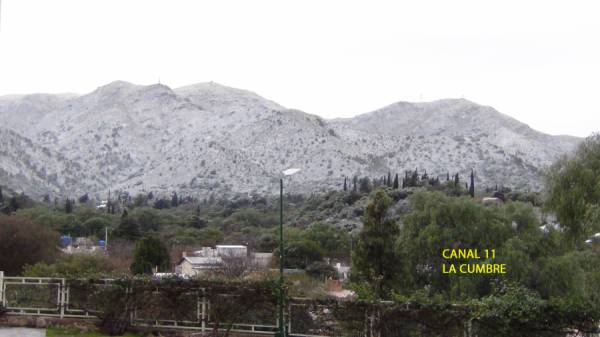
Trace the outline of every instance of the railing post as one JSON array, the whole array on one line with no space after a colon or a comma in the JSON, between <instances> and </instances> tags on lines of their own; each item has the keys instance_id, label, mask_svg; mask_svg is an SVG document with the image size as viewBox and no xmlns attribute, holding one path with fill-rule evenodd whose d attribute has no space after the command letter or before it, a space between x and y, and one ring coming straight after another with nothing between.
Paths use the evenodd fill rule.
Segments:
<instances>
[{"instance_id":1,"label":"railing post","mask_svg":"<svg viewBox=\"0 0 600 337\"><path fill-rule=\"evenodd\" d=\"M288 325L287 332L286 336L292 333L292 310L291 301L289 301L288 304Z\"/></svg>"},{"instance_id":2,"label":"railing post","mask_svg":"<svg viewBox=\"0 0 600 337\"><path fill-rule=\"evenodd\" d=\"M59 302L60 308L60 317L61 319L64 318L65 311L66 293L65 295L66 289L66 282L64 278L61 280L60 293L60 304Z\"/></svg>"},{"instance_id":3,"label":"railing post","mask_svg":"<svg viewBox=\"0 0 600 337\"><path fill-rule=\"evenodd\" d=\"M202 289L202 295L201 314L201 330L203 334L204 335L206 328L206 300L205 291L206 290Z\"/></svg>"},{"instance_id":4,"label":"railing post","mask_svg":"<svg viewBox=\"0 0 600 337\"><path fill-rule=\"evenodd\" d=\"M4 297L4 272L2 271L0 271L0 304L4 305L5 302Z\"/></svg>"}]
</instances>

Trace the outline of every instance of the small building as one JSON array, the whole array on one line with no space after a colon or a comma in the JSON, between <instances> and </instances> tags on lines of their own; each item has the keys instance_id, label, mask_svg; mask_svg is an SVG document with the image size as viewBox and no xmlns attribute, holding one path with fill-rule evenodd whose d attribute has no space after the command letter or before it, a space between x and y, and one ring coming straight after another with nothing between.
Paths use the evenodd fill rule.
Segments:
<instances>
[{"instance_id":1,"label":"small building","mask_svg":"<svg viewBox=\"0 0 600 337\"><path fill-rule=\"evenodd\" d=\"M247 246L243 245L217 245L216 248L216 255L220 257L235 257L237 258L242 257L246 257L248 256L247 251Z\"/></svg>"},{"instance_id":2,"label":"small building","mask_svg":"<svg viewBox=\"0 0 600 337\"><path fill-rule=\"evenodd\" d=\"M484 197L482 200L482 204L487 206L488 205L500 205L504 203L502 200L502 199L495 197Z\"/></svg>"},{"instance_id":3,"label":"small building","mask_svg":"<svg viewBox=\"0 0 600 337\"><path fill-rule=\"evenodd\" d=\"M273 253L253 253L252 256L252 263L257 267L261 269L265 269L270 267L272 265L273 261Z\"/></svg>"},{"instance_id":4,"label":"small building","mask_svg":"<svg viewBox=\"0 0 600 337\"><path fill-rule=\"evenodd\" d=\"M223 262L221 258L219 257L187 256L185 252L184 252L182 257L175 269L175 273L184 277L191 277L200 276L221 266Z\"/></svg>"}]
</instances>

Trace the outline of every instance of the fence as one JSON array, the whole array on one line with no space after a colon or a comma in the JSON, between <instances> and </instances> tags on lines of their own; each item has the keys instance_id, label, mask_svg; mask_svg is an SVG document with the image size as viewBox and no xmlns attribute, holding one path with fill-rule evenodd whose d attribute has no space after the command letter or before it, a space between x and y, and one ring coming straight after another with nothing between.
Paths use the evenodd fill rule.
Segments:
<instances>
[{"instance_id":1,"label":"fence","mask_svg":"<svg viewBox=\"0 0 600 337\"><path fill-rule=\"evenodd\" d=\"M88 295L86 291L70 285L66 279L45 277L4 277L0 271L0 302L7 315L32 315L71 318L96 319L98 312L85 303ZM194 330L203 333L219 329L218 322L212 319L211 314L228 305L236 306L235 296L222 295L218 301L209 301L203 288L173 297L157 289L149 300L152 305L133 309L130 318L131 326L138 327L180 329ZM308 337L334 337L343 336L362 337L367 335L362 331L351 333L343 332L325 305L318 305L302 299L290 299L285 311L287 330L291 336ZM276 305L254 305L252 312L231 325L230 331L247 334L264 335L274 335L278 329ZM171 307L175 300L177 310L156 313L156 309L160 310L162 301L170 301ZM94 287L112 287L113 280L96 280Z\"/></svg>"}]
</instances>

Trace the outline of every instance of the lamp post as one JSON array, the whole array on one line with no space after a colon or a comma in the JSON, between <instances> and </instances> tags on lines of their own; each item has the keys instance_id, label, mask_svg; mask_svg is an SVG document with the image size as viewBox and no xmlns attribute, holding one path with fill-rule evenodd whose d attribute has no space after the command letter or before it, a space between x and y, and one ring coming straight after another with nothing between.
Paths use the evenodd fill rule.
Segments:
<instances>
[{"instance_id":1,"label":"lamp post","mask_svg":"<svg viewBox=\"0 0 600 337\"><path fill-rule=\"evenodd\" d=\"M278 311L278 324L279 330L277 334L278 337L285 337L287 336L285 328L284 309L284 277L283 273L284 265L284 258L283 235L283 176L280 180L280 187L279 224L279 278ZM284 176L290 176L300 171L300 169L296 168L291 168L282 172Z\"/></svg>"}]
</instances>

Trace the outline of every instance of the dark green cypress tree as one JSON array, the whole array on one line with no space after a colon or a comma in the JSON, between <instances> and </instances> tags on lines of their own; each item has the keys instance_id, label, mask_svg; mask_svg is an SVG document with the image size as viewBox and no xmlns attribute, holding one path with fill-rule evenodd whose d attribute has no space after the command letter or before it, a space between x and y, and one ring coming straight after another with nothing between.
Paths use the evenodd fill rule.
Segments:
<instances>
[{"instance_id":1,"label":"dark green cypress tree","mask_svg":"<svg viewBox=\"0 0 600 337\"><path fill-rule=\"evenodd\" d=\"M396 251L394 244L400 232L399 226L387 214L392 201L381 188L375 194L366 209L363 219L363 228L359 235L357 246L352 255L353 271L353 277L369 285L377 299L386 299L390 297L393 291L397 287L402 268L399 262L400 257Z\"/></svg>"},{"instance_id":2,"label":"dark green cypress tree","mask_svg":"<svg viewBox=\"0 0 600 337\"><path fill-rule=\"evenodd\" d=\"M448 173L447 171L446 181L450 181L449 171Z\"/></svg>"},{"instance_id":3,"label":"dark green cypress tree","mask_svg":"<svg viewBox=\"0 0 600 337\"><path fill-rule=\"evenodd\" d=\"M475 194L474 179L474 172L472 168L470 178L470 182L469 193L472 198L474 198Z\"/></svg>"},{"instance_id":4,"label":"dark green cypress tree","mask_svg":"<svg viewBox=\"0 0 600 337\"><path fill-rule=\"evenodd\" d=\"M357 178L358 177L354 176L353 181L353 192L357 192Z\"/></svg>"},{"instance_id":5,"label":"dark green cypress tree","mask_svg":"<svg viewBox=\"0 0 600 337\"><path fill-rule=\"evenodd\" d=\"M4 202L4 198L3 196L2 189L0 186L0 204L3 204Z\"/></svg>"},{"instance_id":6,"label":"dark green cypress tree","mask_svg":"<svg viewBox=\"0 0 600 337\"><path fill-rule=\"evenodd\" d=\"M460 181L459 176L459 175L460 174L456 173L454 179L454 184L455 188L457 188Z\"/></svg>"},{"instance_id":7,"label":"dark green cypress tree","mask_svg":"<svg viewBox=\"0 0 600 337\"><path fill-rule=\"evenodd\" d=\"M140 238L141 235L140 230L140 226L134 220L129 217L126 209L124 209L121 217L119 225L117 228L117 236L130 240L134 241Z\"/></svg>"},{"instance_id":8,"label":"dark green cypress tree","mask_svg":"<svg viewBox=\"0 0 600 337\"><path fill-rule=\"evenodd\" d=\"M73 212L73 205L72 201L68 198L66 198L65 205L65 213L69 214Z\"/></svg>"},{"instance_id":9,"label":"dark green cypress tree","mask_svg":"<svg viewBox=\"0 0 600 337\"><path fill-rule=\"evenodd\" d=\"M158 238L151 236L146 236L137 243L134 253L134 260L130 267L132 272L136 274L151 274L155 267L160 271L164 272L169 270L170 266L170 258L168 249L164 243Z\"/></svg>"},{"instance_id":10,"label":"dark green cypress tree","mask_svg":"<svg viewBox=\"0 0 600 337\"><path fill-rule=\"evenodd\" d=\"M398 189L399 185L399 182L398 175L396 172L395 177L393 183L393 187L394 189Z\"/></svg>"},{"instance_id":11,"label":"dark green cypress tree","mask_svg":"<svg viewBox=\"0 0 600 337\"><path fill-rule=\"evenodd\" d=\"M388 171L387 180L387 186L390 187L392 186L391 177L391 173L392 172Z\"/></svg>"},{"instance_id":12,"label":"dark green cypress tree","mask_svg":"<svg viewBox=\"0 0 600 337\"><path fill-rule=\"evenodd\" d=\"M177 196L177 193L175 192L173 192L172 200L171 201L171 205L172 207L176 207L178 206L178 202L179 200Z\"/></svg>"},{"instance_id":13,"label":"dark green cypress tree","mask_svg":"<svg viewBox=\"0 0 600 337\"><path fill-rule=\"evenodd\" d=\"M343 191L346 192L347 190L347 179L345 176L344 178Z\"/></svg>"}]
</instances>

